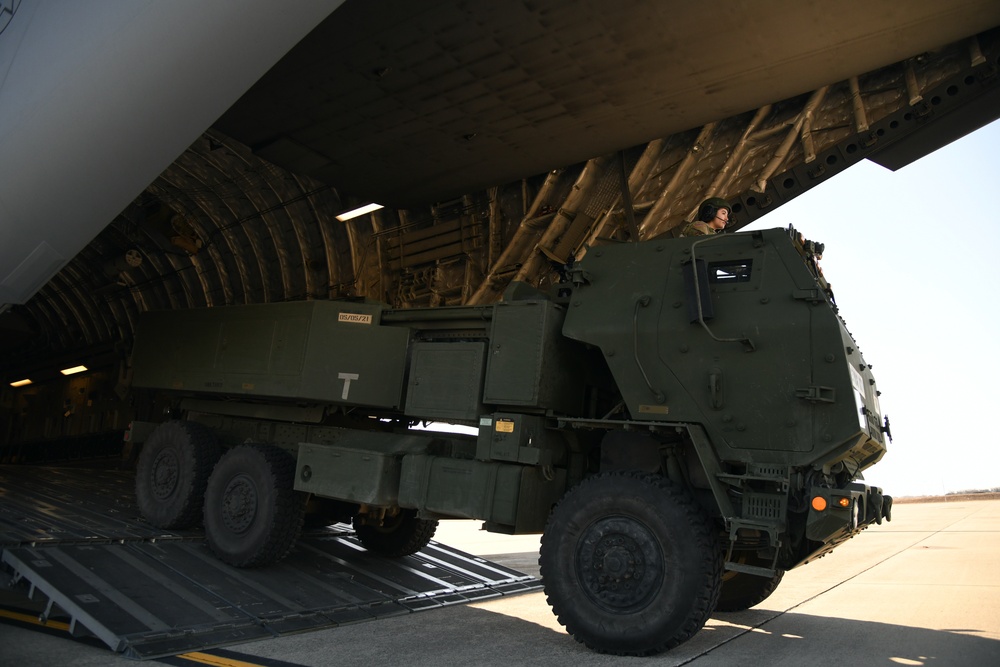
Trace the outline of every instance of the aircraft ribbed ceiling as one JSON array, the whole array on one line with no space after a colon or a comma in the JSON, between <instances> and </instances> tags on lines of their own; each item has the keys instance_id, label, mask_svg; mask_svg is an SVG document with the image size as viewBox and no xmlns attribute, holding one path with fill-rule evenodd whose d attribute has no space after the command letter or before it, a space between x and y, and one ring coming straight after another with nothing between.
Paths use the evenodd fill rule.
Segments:
<instances>
[{"instance_id":1,"label":"aircraft ribbed ceiling","mask_svg":"<svg viewBox=\"0 0 1000 667\"><path fill-rule=\"evenodd\" d=\"M209 129L26 305L16 306L0 317L1 365L8 373L48 363L60 356L106 353L126 358L137 313L148 310L362 296L402 307L493 302L513 279L544 287L558 278L558 267L603 242L675 234L706 196L723 196L735 204L736 227L746 224L859 160L890 149L920 156L953 137L949 121L962 109L962 131L969 131L970 113L981 124L998 116L1000 36L994 31L785 99L584 161L429 204L402 209L387 208L344 223L333 217L354 199L329 183L276 166L218 128ZM622 179L627 179L631 213L623 201Z\"/></svg>"}]
</instances>

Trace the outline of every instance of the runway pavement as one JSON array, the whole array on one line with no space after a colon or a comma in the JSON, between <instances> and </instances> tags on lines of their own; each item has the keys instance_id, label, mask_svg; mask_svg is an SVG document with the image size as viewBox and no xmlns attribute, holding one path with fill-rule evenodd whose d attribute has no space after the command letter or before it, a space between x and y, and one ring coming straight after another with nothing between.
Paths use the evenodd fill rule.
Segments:
<instances>
[{"instance_id":1,"label":"runway pavement","mask_svg":"<svg viewBox=\"0 0 1000 667\"><path fill-rule=\"evenodd\" d=\"M1000 665L1000 499L897 504L892 523L875 526L817 562L787 573L778 590L758 607L744 612L715 615L698 635L675 650L650 658L624 658L593 653L564 633L539 592L406 615L161 660L169 664L346 666L355 665L534 665L583 667L593 665L650 665L663 666L766 665L770 666L879 665L977 666ZM112 665L135 664L103 648L10 622L0 624L0 665ZM477 522L444 522L436 538L442 542L537 576L538 537L499 537L478 530Z\"/></svg>"}]
</instances>

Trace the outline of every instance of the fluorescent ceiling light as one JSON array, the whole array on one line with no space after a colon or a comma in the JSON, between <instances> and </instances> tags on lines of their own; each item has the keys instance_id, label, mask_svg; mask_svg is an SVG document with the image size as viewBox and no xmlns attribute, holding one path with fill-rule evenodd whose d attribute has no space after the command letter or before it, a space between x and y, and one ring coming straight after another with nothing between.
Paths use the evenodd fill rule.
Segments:
<instances>
[{"instance_id":1,"label":"fluorescent ceiling light","mask_svg":"<svg viewBox=\"0 0 1000 667\"><path fill-rule=\"evenodd\" d=\"M60 372L64 375L69 375L89 370L86 367L81 365L61 370Z\"/></svg>"},{"instance_id":2,"label":"fluorescent ceiling light","mask_svg":"<svg viewBox=\"0 0 1000 667\"><path fill-rule=\"evenodd\" d=\"M383 208L383 205L375 203L371 203L366 205L347 211L336 216L336 219L340 221L346 221L373 211Z\"/></svg>"},{"instance_id":3,"label":"fluorescent ceiling light","mask_svg":"<svg viewBox=\"0 0 1000 667\"><path fill-rule=\"evenodd\" d=\"M11 382L9 386L15 387L19 387L32 384L32 381L29 379L18 380L20 381Z\"/></svg>"}]
</instances>

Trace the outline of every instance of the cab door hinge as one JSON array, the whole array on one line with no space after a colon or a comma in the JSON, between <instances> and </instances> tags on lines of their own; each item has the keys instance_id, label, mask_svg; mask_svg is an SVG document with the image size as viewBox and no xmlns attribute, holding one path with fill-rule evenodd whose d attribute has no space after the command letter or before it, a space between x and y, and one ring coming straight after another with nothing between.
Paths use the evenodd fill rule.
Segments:
<instances>
[{"instance_id":1,"label":"cab door hinge","mask_svg":"<svg viewBox=\"0 0 1000 667\"><path fill-rule=\"evenodd\" d=\"M796 397L813 402L820 402L835 403L835 389L831 387L812 385L810 386L796 389L795 392Z\"/></svg>"}]
</instances>

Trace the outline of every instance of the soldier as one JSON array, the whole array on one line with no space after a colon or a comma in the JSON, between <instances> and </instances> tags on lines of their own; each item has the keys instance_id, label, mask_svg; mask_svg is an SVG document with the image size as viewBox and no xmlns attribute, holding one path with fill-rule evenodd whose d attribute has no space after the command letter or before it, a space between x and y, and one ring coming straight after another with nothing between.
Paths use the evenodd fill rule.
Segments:
<instances>
[{"instance_id":1,"label":"soldier","mask_svg":"<svg viewBox=\"0 0 1000 667\"><path fill-rule=\"evenodd\" d=\"M716 234L722 231L728 223L732 208L726 200L718 197L711 197L702 202L698 210L697 220L686 225L682 230L680 236L685 237Z\"/></svg>"}]
</instances>

